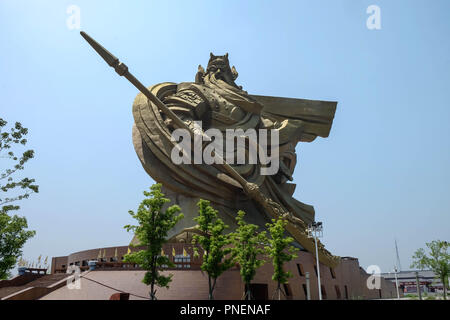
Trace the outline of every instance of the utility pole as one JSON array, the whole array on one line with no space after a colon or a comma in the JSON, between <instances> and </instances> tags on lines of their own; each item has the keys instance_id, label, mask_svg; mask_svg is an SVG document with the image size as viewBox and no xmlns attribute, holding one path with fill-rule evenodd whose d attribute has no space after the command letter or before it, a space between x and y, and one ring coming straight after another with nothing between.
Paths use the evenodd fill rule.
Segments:
<instances>
[{"instance_id":1,"label":"utility pole","mask_svg":"<svg viewBox=\"0 0 450 320\"><path fill-rule=\"evenodd\" d=\"M401 263L400 261L398 248L396 239L395 238L395 242L396 256L398 269L401 273L402 270Z\"/></svg>"},{"instance_id":2,"label":"utility pole","mask_svg":"<svg viewBox=\"0 0 450 320\"><path fill-rule=\"evenodd\" d=\"M398 299L400 299L399 290L398 282L397 273L398 269L397 271L397 267L395 267L394 270L395 280L396 284L397 298Z\"/></svg>"}]
</instances>

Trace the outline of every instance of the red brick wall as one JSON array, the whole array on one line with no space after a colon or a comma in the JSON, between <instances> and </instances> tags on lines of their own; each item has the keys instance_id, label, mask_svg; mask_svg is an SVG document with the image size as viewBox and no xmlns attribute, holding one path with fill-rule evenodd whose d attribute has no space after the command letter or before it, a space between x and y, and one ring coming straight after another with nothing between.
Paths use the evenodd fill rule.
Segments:
<instances>
[{"instance_id":1,"label":"red brick wall","mask_svg":"<svg viewBox=\"0 0 450 320\"><path fill-rule=\"evenodd\" d=\"M380 297L380 290L369 290L365 284L369 276L359 265L358 259L352 258L343 258L338 266L333 269L335 277L334 279L330 268L324 265L320 264L321 283L324 291L323 298L329 299L346 299L346 286L349 299L375 299ZM305 272L309 272L310 280L311 299L318 299L318 283L315 268L315 258L310 252L300 251L296 259L286 264L285 268L292 273L293 277L289 279L289 288L292 295L290 298L300 300L306 299L303 287L306 282ZM208 280L200 271L187 270L180 270L181 274L177 276L171 286L178 290L168 290L165 294L165 299L194 299L201 292L202 298L207 299L207 291L200 284ZM106 252L107 261L114 257L116 248L119 260L128 252L128 246L100 248L77 252L65 257L57 257L52 259L52 271L63 264L67 266L72 263L97 259L100 249L102 256ZM236 268L223 274L219 279L217 285L217 299L240 299L244 290L244 285L240 278L239 272ZM273 265L269 261L259 269L252 283L268 285L268 295L270 300L277 285L271 278L273 273ZM180 243L164 245L165 254L171 256L173 247L178 255L183 254L183 247L191 257L191 262L200 262L199 258L193 258L193 246ZM395 291L395 285L391 282L381 278L381 297L390 299ZM296 264L300 264L304 274L300 275ZM340 290L340 298L336 290L336 285ZM134 251L140 248L129 248Z\"/></svg>"}]
</instances>

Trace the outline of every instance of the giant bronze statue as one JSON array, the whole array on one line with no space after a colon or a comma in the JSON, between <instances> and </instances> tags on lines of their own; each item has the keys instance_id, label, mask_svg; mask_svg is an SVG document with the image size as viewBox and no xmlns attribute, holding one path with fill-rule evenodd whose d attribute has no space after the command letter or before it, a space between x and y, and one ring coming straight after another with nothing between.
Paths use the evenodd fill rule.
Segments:
<instances>
[{"instance_id":1,"label":"giant bronze statue","mask_svg":"<svg viewBox=\"0 0 450 320\"><path fill-rule=\"evenodd\" d=\"M162 183L166 196L181 207L185 216L173 231L172 241L189 241L191 233L196 232L194 218L197 214L196 204L200 198L209 200L218 211L225 222L233 228L237 211L244 210L248 221L262 227L273 218L284 217L288 222L286 230L296 241L298 245L314 253L314 240L307 234L307 226L314 221L314 208L297 200L292 196L296 185L291 182L296 163L295 148L298 142L312 142L317 136L328 137L336 109L336 102L332 102L250 95L235 83L238 73L234 67L230 67L228 55L216 56L211 53L206 70L200 66L193 82L173 83L160 83L147 88L130 73L125 65L85 33L80 33L89 43L118 74L127 78L140 91L133 104L133 114L135 122L133 129L133 144L144 169L156 181ZM276 131L278 139L276 149L278 156L270 161L277 161L277 171L270 175L263 175L261 170L269 164L255 163L228 163L220 153L212 153L215 158L221 160L213 163L173 163L171 156L178 143L173 134L175 129L184 129L191 133L192 140L198 135L209 138L204 132L211 128L224 132L231 129ZM339 262L339 257L332 256L319 241L319 260L332 268ZM200 120L202 125L201 130L196 125ZM250 148L250 142L244 148ZM202 142L204 148L208 143Z\"/></svg>"}]
</instances>

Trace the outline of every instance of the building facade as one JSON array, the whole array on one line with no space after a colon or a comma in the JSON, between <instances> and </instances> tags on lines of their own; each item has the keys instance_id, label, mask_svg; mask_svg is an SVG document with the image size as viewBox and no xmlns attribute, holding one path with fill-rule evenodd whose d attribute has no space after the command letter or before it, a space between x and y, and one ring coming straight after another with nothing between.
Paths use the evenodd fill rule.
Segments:
<instances>
[{"instance_id":1,"label":"building facade","mask_svg":"<svg viewBox=\"0 0 450 320\"><path fill-rule=\"evenodd\" d=\"M123 256L129 251L135 251L141 248L117 247L99 248L73 253L67 256L53 258L51 267L52 273L65 273L70 266L72 271L78 267L81 273L80 289L74 289L64 286L42 297L41 299L109 299L112 294L120 292L129 293L130 299L144 299L148 297L148 287L141 282L145 272L136 265L123 262ZM367 283L369 276L359 265L358 259L350 257L343 257L337 267L331 268L320 263L321 291L323 299L338 300L396 298L395 284L380 277L381 288L369 289ZM158 299L197 299L201 300L208 299L208 276L200 270L201 256L197 258L193 255L193 245L185 243L166 243L163 248L163 253L172 259L176 267L163 272L167 274L173 274L173 280L169 289L161 288L157 291ZM289 283L282 286L287 296L282 299L307 300L308 276L311 299L315 300L319 299L318 288L318 276L315 256L306 251L300 251L296 259L285 264L286 269L292 273ZM218 278L215 299L241 299L244 292L244 284L241 279L237 265ZM259 269L252 283L252 291L256 299L261 300L273 299L277 284L271 279L273 272L273 267L269 261ZM91 270L88 265L90 261L96 261L96 267Z\"/></svg>"}]
</instances>

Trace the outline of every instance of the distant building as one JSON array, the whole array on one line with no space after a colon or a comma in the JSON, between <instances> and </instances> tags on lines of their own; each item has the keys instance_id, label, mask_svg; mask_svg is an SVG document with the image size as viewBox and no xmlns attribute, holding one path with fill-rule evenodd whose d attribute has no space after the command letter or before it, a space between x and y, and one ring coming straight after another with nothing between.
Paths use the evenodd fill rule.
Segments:
<instances>
[{"instance_id":1,"label":"distant building","mask_svg":"<svg viewBox=\"0 0 450 320\"><path fill-rule=\"evenodd\" d=\"M397 273L398 284L399 286L399 291L405 294L412 293L418 293L416 281L416 272L418 272L419 284L421 292L430 293L439 293L443 292L443 285L439 278L437 278L435 273L431 270L411 270L407 271L401 271ZM395 274L392 272L388 273L382 273L382 276L387 280L391 281L395 284Z\"/></svg>"}]
</instances>

